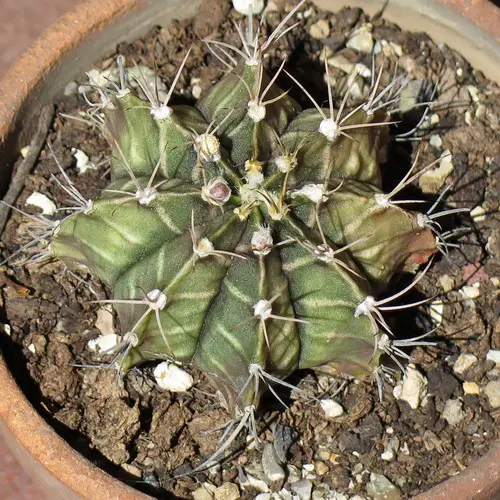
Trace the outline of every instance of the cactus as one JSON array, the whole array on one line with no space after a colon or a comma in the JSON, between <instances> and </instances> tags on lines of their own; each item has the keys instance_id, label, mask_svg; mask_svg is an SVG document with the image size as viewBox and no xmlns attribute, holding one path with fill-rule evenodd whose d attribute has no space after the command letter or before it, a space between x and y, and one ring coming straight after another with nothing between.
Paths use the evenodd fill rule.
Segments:
<instances>
[{"instance_id":1,"label":"cactus","mask_svg":"<svg viewBox=\"0 0 500 500\"><path fill-rule=\"evenodd\" d=\"M110 288L124 334L125 351L120 362L124 370L147 360L164 359L191 365L205 372L224 396L231 415L244 415L245 409L257 407L264 389L303 368L361 377L376 372L381 354L389 350L388 327L380 312L388 300L375 300L397 272L414 271L436 251L436 239L422 214L404 210L382 191L378 153L385 143L391 114L374 99L348 113L344 100L337 110L329 93L329 109L323 109L311 99L315 107L305 110L275 83L285 64L271 78L264 69L263 56L273 40L273 35L260 47L257 39L243 40L242 60L194 106L170 105L175 80L165 101L159 102L143 85L148 102L141 99L127 88L123 67L121 88L103 100L104 131L112 146L112 181L97 200L79 199L77 212L63 220L54 232L50 246L52 255L64 261L84 264Z\"/></svg>"},{"instance_id":2,"label":"cactus","mask_svg":"<svg viewBox=\"0 0 500 500\"><path fill-rule=\"evenodd\" d=\"M127 87L126 73L120 60L121 84L114 92L102 88L104 122L99 123L112 147L112 180L97 200L85 200L65 174L61 184L75 201L72 213L51 228L50 254L64 262L84 264L110 288L123 333L120 367L125 370L145 361L159 359L193 366L206 373L224 396L230 414L243 420L257 407L263 391L301 368L360 377L378 373L381 353L395 354L405 342L389 340L390 330L382 316L392 298L378 299L396 273L414 272L438 250L430 216L405 210L392 197L414 178L413 169L389 195L382 191L379 152L386 143L390 121L390 92L378 90L379 79L374 82L369 100L351 111L346 109L346 98L336 107L329 87L328 108L321 108L293 76L289 78L309 96L313 108L305 110L276 83L285 74L284 62L274 76L267 75L262 56L283 31L295 8L261 46L258 36L242 37L243 48L234 52L242 59L194 107L170 104L175 86L189 55L188 51L163 103L143 83L144 101ZM212 51L222 46L226 55L229 48L219 42L211 42Z\"/></svg>"}]
</instances>

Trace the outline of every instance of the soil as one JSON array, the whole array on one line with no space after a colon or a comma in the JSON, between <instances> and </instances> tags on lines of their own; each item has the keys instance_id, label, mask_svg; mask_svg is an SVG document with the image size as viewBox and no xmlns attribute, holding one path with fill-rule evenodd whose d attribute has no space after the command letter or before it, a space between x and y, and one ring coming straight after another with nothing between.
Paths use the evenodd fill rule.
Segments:
<instances>
[{"instance_id":1,"label":"soil","mask_svg":"<svg viewBox=\"0 0 500 500\"><path fill-rule=\"evenodd\" d=\"M405 32L382 18L371 19L359 9L346 8L333 14L308 6L302 10L302 22L275 45L266 61L271 72L277 69L285 52L290 54L287 67L322 102L326 93L320 56L326 46L330 56L341 52L349 61L371 67L371 55L345 47L351 32L371 21L373 39L384 46L374 62L387 68L383 78L387 84L396 65L408 72L410 78L440 85L427 119L407 140L395 136L415 127L421 115L405 114L392 130L392 138L384 170L387 190L399 182L420 149L422 166L439 157L446 148L452 152L454 168L446 183L454 185L446 194L445 207L484 208L485 217L453 216L443 222L445 229L465 225L471 229L455 239L447 257L438 256L412 298L436 296L444 305L443 319L435 335L438 345L414 349L411 353L418 368L428 382L427 395L416 409L393 395L393 388L403 378L399 371L385 379L382 402L372 380L358 381L300 372L291 379L302 391L278 391L290 407L285 412L271 396L262 403L259 416L260 448L241 435L231 447L231 456L213 469L178 479L172 477L188 472L217 449L224 424L230 420L204 375L187 368L195 378L194 388L185 393L171 393L157 387L152 372L155 364L139 366L120 378L114 369L73 366L99 363L88 347L88 341L119 327L106 310L90 301L106 297L108 291L83 269L68 269L60 262L18 264L15 258L1 268L0 281L5 330L0 342L13 371L42 415L78 450L107 471L135 487L160 498L193 498L210 498L217 486L216 498L238 498L224 495L233 484L243 499L265 492L281 492L279 498L290 498L300 478L313 486L313 499L337 493L337 498L383 498L372 491L373 473L384 475L393 485L390 498L408 498L453 475L487 452L499 434L499 411L485 393L485 385L499 378L498 366L486 357L488 351L500 349L499 291L500 257L498 122L500 111L498 86L473 69L460 55L443 45L436 45L426 34ZM185 54L185 48L193 44L192 54L176 88L176 102L194 103L198 90L205 91L224 75L224 67L213 58L200 37L238 43L233 21L241 20L226 1L205 1L196 18L153 29L143 39L123 44L94 66L100 70L114 66L117 53L126 56L127 63L154 67L164 82L170 82ZM105 163L110 154L109 146L95 128L60 114L78 116L87 106L74 81L56 106L58 112L48 136L55 155L85 198L94 198L110 179ZM46 146L15 205L34 214L37 210L25 205L26 198L36 190L46 194L62 207L68 197L50 178L58 169ZM404 338L427 331L432 324L426 306L387 317ZM26 218L14 212L2 236L5 256L14 251L27 239ZM286 479L272 483L262 471L262 447L271 442L286 471ZM293 3L275 0L263 25L264 33L273 29ZM333 397L346 410L342 416L330 420L313 397ZM79 175L71 148L83 150L97 168ZM453 426L441 416L448 401L458 401L461 420ZM464 373L457 373L456 361L466 353L476 355L476 360ZM320 21L327 21L330 31L322 40L311 36ZM306 107L311 106L297 88L290 93ZM392 286L397 291L413 278L408 275ZM331 76L341 83L346 74L334 68ZM417 182L409 193L421 195ZM387 457L388 446L394 447L393 458Z\"/></svg>"}]
</instances>

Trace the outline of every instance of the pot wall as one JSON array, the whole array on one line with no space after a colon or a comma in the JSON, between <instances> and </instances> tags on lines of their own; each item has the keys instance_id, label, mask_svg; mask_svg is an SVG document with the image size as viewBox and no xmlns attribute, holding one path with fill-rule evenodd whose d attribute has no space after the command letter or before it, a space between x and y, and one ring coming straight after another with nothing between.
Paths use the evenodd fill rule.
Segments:
<instances>
[{"instance_id":1,"label":"pot wall","mask_svg":"<svg viewBox=\"0 0 500 500\"><path fill-rule=\"evenodd\" d=\"M4 191L10 176L11 166L18 154L19 148L27 143L33 131L38 111L43 104L50 102L64 89L65 85L89 68L92 62L103 55L120 41L133 39L144 33L153 24L167 23L173 18L188 17L194 13L201 0L89 0L64 17L37 41L0 84L0 190ZM48 498L56 499L89 498L138 499L147 497L113 479L78 454L52 430L27 401L10 374L3 359L0 358L0 384L2 391L0 406L1 429L16 455L32 476L46 488ZM385 12L385 17L406 29L426 31L438 42L444 41L460 52L477 68L491 78L500 80L500 53L495 41L500 32L499 11L484 1L473 0L487 9L484 17L488 29L494 36L485 33L445 3L460 4L463 9L470 2L454 0L429 1L391 0ZM500 444L491 453L462 474L417 498L421 499L446 498L474 500L499 498L498 472L500 468ZM369 14L378 11L384 2L379 0L349 1L350 6L362 6ZM315 0L320 7L334 10L346 4L345 0ZM489 468L477 470L481 463L487 463ZM490 480L488 485L479 484L480 479ZM464 485L472 483L475 488L467 490Z\"/></svg>"}]
</instances>

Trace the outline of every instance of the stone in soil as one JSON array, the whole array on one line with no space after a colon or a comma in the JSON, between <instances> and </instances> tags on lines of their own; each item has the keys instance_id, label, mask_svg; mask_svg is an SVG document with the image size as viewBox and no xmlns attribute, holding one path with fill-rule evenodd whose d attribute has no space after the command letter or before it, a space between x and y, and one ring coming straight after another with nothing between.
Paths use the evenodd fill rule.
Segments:
<instances>
[{"instance_id":1,"label":"stone in soil","mask_svg":"<svg viewBox=\"0 0 500 500\"><path fill-rule=\"evenodd\" d=\"M428 382L424 375L419 372L413 364L409 364L406 369L406 373L403 378L403 384L399 398L407 402L412 409L417 409L421 401L426 396Z\"/></svg>"},{"instance_id":2,"label":"stone in soil","mask_svg":"<svg viewBox=\"0 0 500 500\"><path fill-rule=\"evenodd\" d=\"M262 465L264 473L269 480L273 482L283 481L285 477L285 472L278 460L273 444L267 443L264 448L262 455Z\"/></svg>"},{"instance_id":3,"label":"stone in soil","mask_svg":"<svg viewBox=\"0 0 500 500\"><path fill-rule=\"evenodd\" d=\"M453 368L454 373L459 375L463 375L470 367L478 361L478 358L472 354L462 353L455 362Z\"/></svg>"},{"instance_id":4,"label":"stone in soil","mask_svg":"<svg viewBox=\"0 0 500 500\"><path fill-rule=\"evenodd\" d=\"M292 484L291 485L291 489L299 496L300 500L310 500L312 492L313 484L309 479L303 479Z\"/></svg>"},{"instance_id":5,"label":"stone in soil","mask_svg":"<svg viewBox=\"0 0 500 500\"><path fill-rule=\"evenodd\" d=\"M369 496L374 500L400 500L402 497L400 492L398 488L389 481L384 475L374 473L370 473L370 480L366 486L366 490Z\"/></svg>"},{"instance_id":6,"label":"stone in soil","mask_svg":"<svg viewBox=\"0 0 500 500\"><path fill-rule=\"evenodd\" d=\"M460 423L465 417L465 412L462 408L462 403L457 399L450 399L446 401L443 411L440 416L449 423L447 424L454 426Z\"/></svg>"},{"instance_id":7,"label":"stone in soil","mask_svg":"<svg viewBox=\"0 0 500 500\"><path fill-rule=\"evenodd\" d=\"M500 407L500 380L492 380L485 386L484 391L492 408L495 409Z\"/></svg>"},{"instance_id":8,"label":"stone in soil","mask_svg":"<svg viewBox=\"0 0 500 500\"><path fill-rule=\"evenodd\" d=\"M239 489L237 485L233 483L225 483L217 488L214 492L214 496L215 500L236 500L240 498L240 493Z\"/></svg>"}]
</instances>

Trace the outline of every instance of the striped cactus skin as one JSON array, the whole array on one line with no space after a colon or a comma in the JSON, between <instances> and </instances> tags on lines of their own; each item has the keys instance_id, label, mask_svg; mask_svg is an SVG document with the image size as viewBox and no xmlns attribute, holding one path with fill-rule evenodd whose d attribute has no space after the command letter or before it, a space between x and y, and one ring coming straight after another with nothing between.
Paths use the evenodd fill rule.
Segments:
<instances>
[{"instance_id":1,"label":"striped cactus skin","mask_svg":"<svg viewBox=\"0 0 500 500\"><path fill-rule=\"evenodd\" d=\"M298 369L307 368L361 377L372 373L378 367L380 327L372 315L359 309L366 299L383 291L395 273L414 270L436 251L435 239L430 230L418 224L417 214L379 201L382 194L378 152L386 140L388 118L383 112L369 113L360 108L343 122L346 133L330 133L329 108L304 110L266 74L261 60L243 60L194 106L172 106L144 101L127 90L115 94L104 110L106 116L105 133L113 147L112 181L90 209L63 220L50 245L54 255L64 261L84 264L111 289L123 332L135 333L137 341L127 350L123 365L125 369L151 359L169 359L189 364L207 373L226 399L229 410L236 415L249 405L257 406L266 384L255 384L249 366L258 364L265 373L282 380Z\"/></svg>"}]
</instances>

